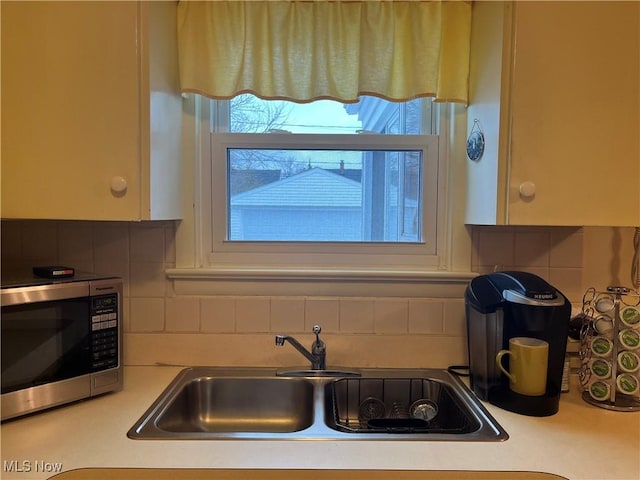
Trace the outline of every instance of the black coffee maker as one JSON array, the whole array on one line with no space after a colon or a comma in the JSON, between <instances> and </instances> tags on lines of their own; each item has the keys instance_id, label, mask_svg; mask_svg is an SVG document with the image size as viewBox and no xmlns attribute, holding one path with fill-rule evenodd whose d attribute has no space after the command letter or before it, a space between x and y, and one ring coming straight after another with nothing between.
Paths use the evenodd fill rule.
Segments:
<instances>
[{"instance_id":1,"label":"black coffee maker","mask_svg":"<svg viewBox=\"0 0 640 480\"><path fill-rule=\"evenodd\" d=\"M560 292L538 276L526 272L506 271L478 276L471 281L465 292L465 303L467 323L470 379L472 389L479 398L509 411L532 416L550 416L558 412L571 308L569 300ZM509 378L501 372L496 363L496 354L503 349L508 350L511 337L532 337L547 341L549 345L546 392L540 396L529 396L516 393L509 388Z\"/></svg>"}]
</instances>

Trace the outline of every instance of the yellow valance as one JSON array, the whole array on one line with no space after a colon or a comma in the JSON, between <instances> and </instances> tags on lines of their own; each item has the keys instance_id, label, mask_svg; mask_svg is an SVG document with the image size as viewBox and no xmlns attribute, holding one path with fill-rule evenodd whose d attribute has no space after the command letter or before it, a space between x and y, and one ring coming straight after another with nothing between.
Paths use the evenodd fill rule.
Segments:
<instances>
[{"instance_id":1,"label":"yellow valance","mask_svg":"<svg viewBox=\"0 0 640 480\"><path fill-rule=\"evenodd\" d=\"M437 100L467 103L471 15L471 2L463 1L218 1L181 1L178 8L179 67L182 92L198 93L217 99L228 99L239 93L251 93L266 99L286 99L301 102L329 98L344 102L355 102L360 95L373 95L402 102L417 97L433 97Z\"/></svg>"}]
</instances>

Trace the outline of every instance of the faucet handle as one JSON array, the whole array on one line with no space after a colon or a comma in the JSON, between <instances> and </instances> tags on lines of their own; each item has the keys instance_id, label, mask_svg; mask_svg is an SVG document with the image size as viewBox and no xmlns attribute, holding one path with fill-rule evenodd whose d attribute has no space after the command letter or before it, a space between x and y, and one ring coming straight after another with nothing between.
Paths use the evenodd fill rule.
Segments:
<instances>
[{"instance_id":1,"label":"faucet handle","mask_svg":"<svg viewBox=\"0 0 640 480\"><path fill-rule=\"evenodd\" d=\"M312 350L313 354L324 355L326 350L326 346L324 342L320 340L319 335L321 331L321 326L316 324L313 328L313 331L316 337L315 341L312 345Z\"/></svg>"},{"instance_id":2,"label":"faucet handle","mask_svg":"<svg viewBox=\"0 0 640 480\"><path fill-rule=\"evenodd\" d=\"M314 348L322 348L324 343L320 341L319 336L319 335L321 331L321 326L317 324L313 326L313 332L316 336L316 340L314 344Z\"/></svg>"}]
</instances>

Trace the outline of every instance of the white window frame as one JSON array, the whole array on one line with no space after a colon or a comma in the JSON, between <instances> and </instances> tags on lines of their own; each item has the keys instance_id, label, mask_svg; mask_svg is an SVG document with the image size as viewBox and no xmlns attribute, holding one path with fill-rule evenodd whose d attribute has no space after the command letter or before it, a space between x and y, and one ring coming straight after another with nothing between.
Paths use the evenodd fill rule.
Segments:
<instances>
[{"instance_id":1,"label":"white window frame","mask_svg":"<svg viewBox=\"0 0 640 480\"><path fill-rule=\"evenodd\" d=\"M199 96L189 95L185 97L184 134L185 177L191 180L185 188L185 203L191 207L185 210L184 220L179 224L176 240L176 268L167 269L168 277L174 280L176 294L305 294L377 296L422 295L437 291L439 296L451 290L442 290L443 285L457 284L456 295L460 293L460 286L472 279L470 236L464 225L459 209L451 207L457 191L451 188L452 152L464 155L464 147L459 137L454 138L451 130L465 131L466 117L459 114L463 107L448 105L440 109L438 140L427 136L400 136L394 145L393 135L351 135L351 148L371 149L372 145L390 148L412 142L422 142L423 147L437 150L436 172L424 161L422 174L437 179L437 210L433 212L437 229L436 252L425 251L425 244L374 244L360 243L355 245L331 244L298 245L287 243L251 242L229 245L222 237L226 229L226 188L214 188L210 182L214 175L226 181L226 163L225 146L278 145L286 144L327 147L327 140L312 134L239 134L244 137L240 143L236 135L219 133L213 136L214 127L212 102ZM213 222L219 222L223 226L212 236ZM424 191L433 191L427 177ZM458 205L466 199L457 198L454 203ZM218 160L211 162L212 154Z\"/></svg>"},{"instance_id":2,"label":"white window frame","mask_svg":"<svg viewBox=\"0 0 640 480\"><path fill-rule=\"evenodd\" d=\"M258 134L212 133L212 161L204 165L202 179L203 229L213 234L203 236L203 245L205 253L204 263L210 265L228 264L233 265L262 265L275 263L289 268L297 265L301 268L329 265L333 267L388 268L406 263L408 258L413 257L409 264L437 265L437 239L436 235L438 192L438 138L432 135L426 136L285 134ZM285 242L227 241L228 211L227 207L228 191L227 150L230 148L285 149L312 150L421 150L423 157L422 180L424 194L422 238L427 240L420 243L383 243L361 242L353 243L331 242Z\"/></svg>"}]
</instances>

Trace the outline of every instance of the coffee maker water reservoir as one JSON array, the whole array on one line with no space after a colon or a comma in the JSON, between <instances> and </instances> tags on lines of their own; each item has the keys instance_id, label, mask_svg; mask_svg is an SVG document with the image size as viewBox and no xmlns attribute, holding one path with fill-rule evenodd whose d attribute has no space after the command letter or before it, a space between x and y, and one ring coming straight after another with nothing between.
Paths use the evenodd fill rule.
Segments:
<instances>
[{"instance_id":1,"label":"coffee maker water reservoir","mask_svg":"<svg viewBox=\"0 0 640 480\"><path fill-rule=\"evenodd\" d=\"M469 363L471 387L478 397L504 409L517 413L534 416L549 416L558 412L571 308L569 300L559 291L538 276L525 272L505 271L478 276L471 281L465 292L465 302L467 323ZM509 349L509 340L514 337L530 337L543 340L549 343L546 392L542 395L532 396L518 394L510 389L509 380L500 370L496 362L496 356L500 350Z\"/></svg>"}]
</instances>

